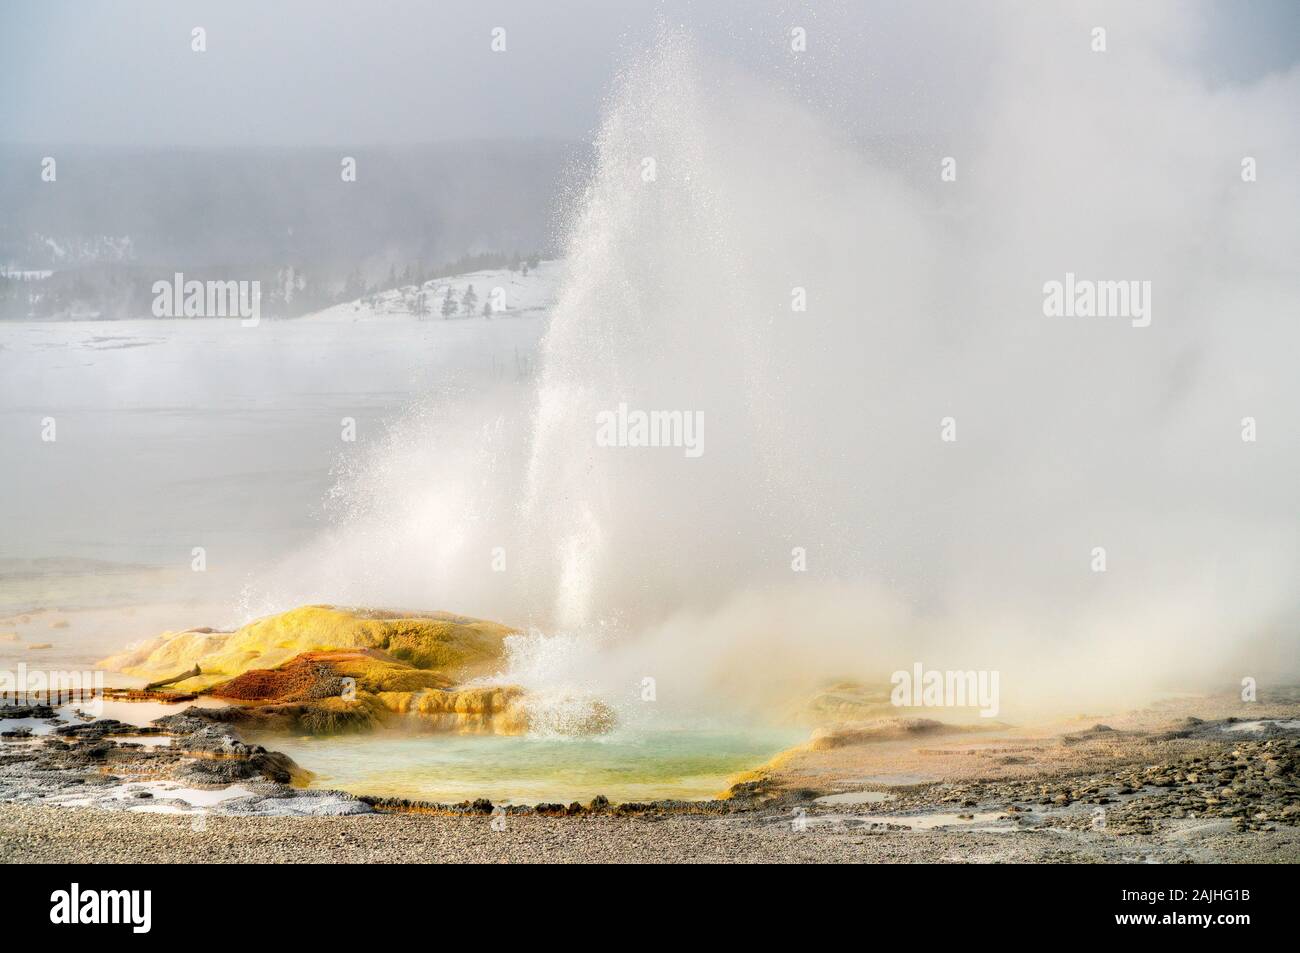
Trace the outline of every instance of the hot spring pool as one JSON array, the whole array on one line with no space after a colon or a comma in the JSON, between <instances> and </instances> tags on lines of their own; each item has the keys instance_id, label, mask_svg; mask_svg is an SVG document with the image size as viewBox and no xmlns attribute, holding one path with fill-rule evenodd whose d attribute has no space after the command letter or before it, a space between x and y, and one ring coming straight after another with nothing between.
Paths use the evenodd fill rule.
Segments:
<instances>
[{"instance_id":1,"label":"hot spring pool","mask_svg":"<svg viewBox=\"0 0 1300 953\"><path fill-rule=\"evenodd\" d=\"M283 752L316 775L311 787L449 803L484 797L496 803L527 804L582 801L604 794L614 802L666 799L709 799L725 790L732 776L760 765L780 751L806 740L807 733L796 729L747 728L742 731L658 730L582 739L516 736L385 733L328 737L261 737L256 740L270 749Z\"/></svg>"}]
</instances>

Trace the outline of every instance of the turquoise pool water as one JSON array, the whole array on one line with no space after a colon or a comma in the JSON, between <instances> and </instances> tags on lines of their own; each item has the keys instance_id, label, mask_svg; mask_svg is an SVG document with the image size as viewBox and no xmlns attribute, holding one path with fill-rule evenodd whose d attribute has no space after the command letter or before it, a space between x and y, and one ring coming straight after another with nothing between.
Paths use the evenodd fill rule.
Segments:
<instances>
[{"instance_id":1,"label":"turquoise pool water","mask_svg":"<svg viewBox=\"0 0 1300 953\"><path fill-rule=\"evenodd\" d=\"M658 730L582 739L518 736L385 733L330 737L263 737L258 742L289 755L316 775L312 787L451 803L483 796L496 803L585 802L601 794L616 802L662 799L706 799L723 792L734 775L758 766L777 753L806 739L806 732L791 729L749 728L737 730Z\"/></svg>"}]
</instances>

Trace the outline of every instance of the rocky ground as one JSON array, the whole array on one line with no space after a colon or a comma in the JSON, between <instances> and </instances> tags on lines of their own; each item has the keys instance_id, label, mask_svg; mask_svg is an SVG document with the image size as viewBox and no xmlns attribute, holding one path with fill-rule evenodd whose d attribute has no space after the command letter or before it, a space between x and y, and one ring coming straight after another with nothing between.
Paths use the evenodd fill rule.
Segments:
<instances>
[{"instance_id":1,"label":"rocky ground","mask_svg":"<svg viewBox=\"0 0 1300 953\"><path fill-rule=\"evenodd\" d=\"M284 756L244 743L221 710L191 708L143 727L112 719L78 718L47 708L7 709L0 755L0 859L8 862L255 861L433 862L437 861L980 862L1300 862L1300 702L1286 694L1246 708L1232 699L1196 699L1130 712L1102 723L1077 719L1029 728L995 727L975 730L912 718L834 725L739 781L727 800L699 803L550 805L502 810L485 801L444 806L364 797L294 787L300 769Z\"/></svg>"},{"instance_id":2,"label":"rocky ground","mask_svg":"<svg viewBox=\"0 0 1300 953\"><path fill-rule=\"evenodd\" d=\"M1300 859L1300 829L1285 825L1268 832L1239 832L1226 825L1176 826L1138 837L1088 829L1035 829L1012 834L958 829L915 831L887 829L842 816L799 826L788 811L767 809L736 814L652 814L637 816L589 814L574 818L512 816L494 828L491 817L371 814L337 817L260 817L213 815L197 826L191 817L140 813L107 814L94 809L12 804L0 807L0 859L6 862L105 863L155 862L159 857L181 863L316 862L372 863L509 862L793 862L941 862L964 863L1021 862L1295 862Z\"/></svg>"},{"instance_id":3,"label":"rocky ground","mask_svg":"<svg viewBox=\"0 0 1300 953\"><path fill-rule=\"evenodd\" d=\"M147 805L149 810L186 812L215 803L222 809L247 813L341 813L370 810L369 806L346 794L303 790L294 783L306 780L306 774L288 757L242 741L234 728L222 718L223 710L194 707L156 719L144 726L111 718L92 718L74 706L55 708L41 704L0 708L0 743L0 803L49 804L61 807L88 806L104 811L125 812Z\"/></svg>"}]
</instances>

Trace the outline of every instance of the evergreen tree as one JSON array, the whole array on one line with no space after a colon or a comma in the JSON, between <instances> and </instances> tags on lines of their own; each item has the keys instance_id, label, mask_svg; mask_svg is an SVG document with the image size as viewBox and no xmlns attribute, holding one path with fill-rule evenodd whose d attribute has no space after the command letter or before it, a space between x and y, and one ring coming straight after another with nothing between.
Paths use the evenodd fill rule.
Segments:
<instances>
[{"instance_id":1,"label":"evergreen tree","mask_svg":"<svg viewBox=\"0 0 1300 953\"><path fill-rule=\"evenodd\" d=\"M363 297L366 292L366 286L359 268L354 268L348 275L340 293L340 301L351 301Z\"/></svg>"},{"instance_id":2,"label":"evergreen tree","mask_svg":"<svg viewBox=\"0 0 1300 953\"><path fill-rule=\"evenodd\" d=\"M455 301L452 285L448 285L441 311L444 318L449 318L453 316L457 313L458 307L456 300Z\"/></svg>"}]
</instances>

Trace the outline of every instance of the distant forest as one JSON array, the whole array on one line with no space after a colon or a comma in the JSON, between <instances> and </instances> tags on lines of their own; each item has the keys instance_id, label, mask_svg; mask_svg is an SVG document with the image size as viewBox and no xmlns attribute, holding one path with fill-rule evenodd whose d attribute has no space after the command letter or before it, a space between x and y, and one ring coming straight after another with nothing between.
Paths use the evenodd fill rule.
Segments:
<instances>
[{"instance_id":1,"label":"distant forest","mask_svg":"<svg viewBox=\"0 0 1300 953\"><path fill-rule=\"evenodd\" d=\"M52 320L86 318L117 320L152 317L153 284L159 280L172 281L173 273L131 264L116 263L75 267L45 275L0 269L0 320ZM296 317L340 303L364 298L389 289L421 284L430 280L487 269L508 269L526 274L543 257L553 257L553 253L534 252L530 254L492 252L467 255L438 265L412 263L399 270L394 264L382 279L368 281L358 266L341 279L311 281L293 266L265 272L242 271L236 276L222 269L184 269L185 280L258 280L263 291L263 312L270 317Z\"/></svg>"},{"instance_id":2,"label":"distant forest","mask_svg":"<svg viewBox=\"0 0 1300 953\"><path fill-rule=\"evenodd\" d=\"M150 317L154 283L182 272L187 280L260 281L268 316L294 316L396 287L475 270L524 267L559 254L559 198L580 186L591 159L587 148L565 143L521 141L441 144L377 150L296 149L263 154L234 151L154 151L49 149L58 162L55 182L41 181L42 151L0 146L0 279L0 320ZM344 155L356 159L356 181L344 181L339 171Z\"/></svg>"}]
</instances>

